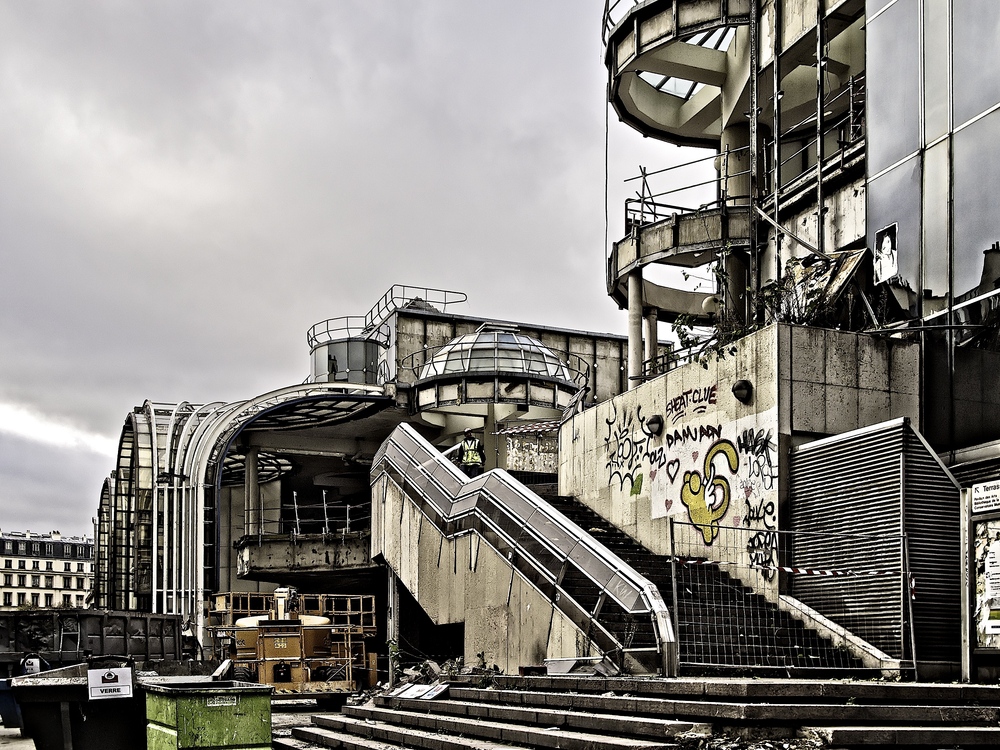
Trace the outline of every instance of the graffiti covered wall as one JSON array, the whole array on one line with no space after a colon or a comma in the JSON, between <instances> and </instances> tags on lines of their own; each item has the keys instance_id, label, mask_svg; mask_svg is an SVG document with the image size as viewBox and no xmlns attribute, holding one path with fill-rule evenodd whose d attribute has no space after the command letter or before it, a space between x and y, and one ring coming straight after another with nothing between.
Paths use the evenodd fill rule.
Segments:
<instances>
[{"instance_id":1,"label":"graffiti covered wall","mask_svg":"<svg viewBox=\"0 0 1000 750\"><path fill-rule=\"evenodd\" d=\"M775 579L779 490L777 385L774 328L750 336L735 356L703 366L687 365L575 417L562 429L560 449L560 493L574 495L659 554L670 554L670 523L674 526L673 552L687 557L731 563L752 570L753 584L765 584ZM755 386L750 404L741 404L732 394L732 384L746 379Z\"/></svg>"}]
</instances>

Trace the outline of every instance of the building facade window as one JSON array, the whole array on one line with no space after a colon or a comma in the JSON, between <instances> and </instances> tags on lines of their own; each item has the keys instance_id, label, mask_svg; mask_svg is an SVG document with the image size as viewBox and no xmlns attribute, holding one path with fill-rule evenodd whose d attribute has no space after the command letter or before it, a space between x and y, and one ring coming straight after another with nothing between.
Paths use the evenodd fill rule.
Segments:
<instances>
[{"instance_id":1,"label":"building facade window","mask_svg":"<svg viewBox=\"0 0 1000 750\"><path fill-rule=\"evenodd\" d=\"M12 586L12 574L5 574L4 577L4 585L10 587L8 586Z\"/></svg>"},{"instance_id":2,"label":"building facade window","mask_svg":"<svg viewBox=\"0 0 1000 750\"><path fill-rule=\"evenodd\" d=\"M40 595L37 593L31 593L31 606L38 608L40 600Z\"/></svg>"},{"instance_id":3,"label":"building facade window","mask_svg":"<svg viewBox=\"0 0 1000 750\"><path fill-rule=\"evenodd\" d=\"M51 608L53 605L53 594L45 594L44 602L46 608Z\"/></svg>"},{"instance_id":4,"label":"building facade window","mask_svg":"<svg viewBox=\"0 0 1000 750\"><path fill-rule=\"evenodd\" d=\"M40 576L36 575L31 575L31 584L34 589L40 586Z\"/></svg>"},{"instance_id":5,"label":"building facade window","mask_svg":"<svg viewBox=\"0 0 1000 750\"><path fill-rule=\"evenodd\" d=\"M12 592L3 592L3 606L8 607L13 606L13 597Z\"/></svg>"},{"instance_id":6,"label":"building facade window","mask_svg":"<svg viewBox=\"0 0 1000 750\"><path fill-rule=\"evenodd\" d=\"M47 588L51 588L53 587L54 577L52 576L45 576L45 587Z\"/></svg>"},{"instance_id":7,"label":"building facade window","mask_svg":"<svg viewBox=\"0 0 1000 750\"><path fill-rule=\"evenodd\" d=\"M18 582L17 585L20 587L25 587L26 585L26 575L20 574L19 574L17 578Z\"/></svg>"},{"instance_id":8,"label":"building facade window","mask_svg":"<svg viewBox=\"0 0 1000 750\"><path fill-rule=\"evenodd\" d=\"M17 595L17 603L19 607L23 607L26 602L26 594L20 591Z\"/></svg>"}]
</instances>

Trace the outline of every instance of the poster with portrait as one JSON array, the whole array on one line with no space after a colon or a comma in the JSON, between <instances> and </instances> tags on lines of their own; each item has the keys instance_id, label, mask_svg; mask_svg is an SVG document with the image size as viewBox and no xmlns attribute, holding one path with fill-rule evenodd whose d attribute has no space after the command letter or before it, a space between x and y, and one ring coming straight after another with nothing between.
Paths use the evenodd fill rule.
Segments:
<instances>
[{"instance_id":1,"label":"poster with portrait","mask_svg":"<svg viewBox=\"0 0 1000 750\"><path fill-rule=\"evenodd\" d=\"M897 223L894 223L876 232L875 236L874 261L874 277L875 283L884 283L898 275Z\"/></svg>"}]
</instances>

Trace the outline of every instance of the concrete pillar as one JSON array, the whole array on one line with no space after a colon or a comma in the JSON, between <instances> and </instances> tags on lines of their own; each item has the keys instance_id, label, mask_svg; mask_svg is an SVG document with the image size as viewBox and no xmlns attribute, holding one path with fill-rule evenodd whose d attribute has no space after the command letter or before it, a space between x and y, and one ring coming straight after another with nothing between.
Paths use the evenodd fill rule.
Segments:
<instances>
[{"instance_id":1,"label":"concrete pillar","mask_svg":"<svg viewBox=\"0 0 1000 750\"><path fill-rule=\"evenodd\" d=\"M750 166L750 155L748 147L750 143L750 131L749 124L741 124L724 128L720 142L720 155L717 166L723 186L728 197L727 204L731 206L739 205L744 206L748 205L751 185Z\"/></svg>"},{"instance_id":2,"label":"concrete pillar","mask_svg":"<svg viewBox=\"0 0 1000 750\"><path fill-rule=\"evenodd\" d=\"M497 467L498 449L496 432L497 430L497 419L495 407L494 403L487 403L487 415L484 420L483 433L483 447L486 454L484 462L484 470L488 471Z\"/></svg>"},{"instance_id":3,"label":"concrete pillar","mask_svg":"<svg viewBox=\"0 0 1000 750\"><path fill-rule=\"evenodd\" d=\"M643 342L642 331L643 313L642 274L641 270L633 270L628 277L628 322L627 326L628 348L628 365L627 369L629 390L635 387L641 383L643 352Z\"/></svg>"},{"instance_id":4,"label":"concrete pillar","mask_svg":"<svg viewBox=\"0 0 1000 750\"><path fill-rule=\"evenodd\" d=\"M389 645L389 673L388 677L390 686L394 685L399 676L395 672L393 648L397 649L396 653L398 654L399 642L399 605L398 580L392 568L386 567L387 575L387 605L386 638Z\"/></svg>"},{"instance_id":5,"label":"concrete pillar","mask_svg":"<svg viewBox=\"0 0 1000 750\"><path fill-rule=\"evenodd\" d=\"M718 166L723 187L726 191L726 206L748 206L751 186L749 145L750 141L750 129L748 123L728 127L723 131ZM723 271L723 283L725 288L719 290L724 303L720 315L742 322L749 320L749 298L747 292L750 279L750 256L746 250L730 251L726 256Z\"/></svg>"},{"instance_id":6,"label":"concrete pillar","mask_svg":"<svg viewBox=\"0 0 1000 750\"><path fill-rule=\"evenodd\" d=\"M247 447L245 462L244 513L245 521L244 534L248 535L261 533L260 502L260 488L258 478L258 456L259 450L256 446Z\"/></svg>"},{"instance_id":7,"label":"concrete pillar","mask_svg":"<svg viewBox=\"0 0 1000 750\"><path fill-rule=\"evenodd\" d=\"M645 335L644 358L647 361L653 360L658 354L658 311L654 308L646 309L645 316Z\"/></svg>"}]
</instances>

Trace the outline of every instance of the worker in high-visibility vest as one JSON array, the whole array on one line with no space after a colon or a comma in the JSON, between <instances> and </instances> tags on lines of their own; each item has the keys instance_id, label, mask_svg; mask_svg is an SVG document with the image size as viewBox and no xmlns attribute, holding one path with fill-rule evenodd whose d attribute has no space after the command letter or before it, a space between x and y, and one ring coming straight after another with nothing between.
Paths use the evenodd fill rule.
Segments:
<instances>
[{"instance_id":1,"label":"worker in high-visibility vest","mask_svg":"<svg viewBox=\"0 0 1000 750\"><path fill-rule=\"evenodd\" d=\"M457 452L459 465L466 474L471 478L481 475L484 471L485 451L482 442L475 437L471 429L465 429L463 441L446 451L445 455Z\"/></svg>"}]
</instances>

